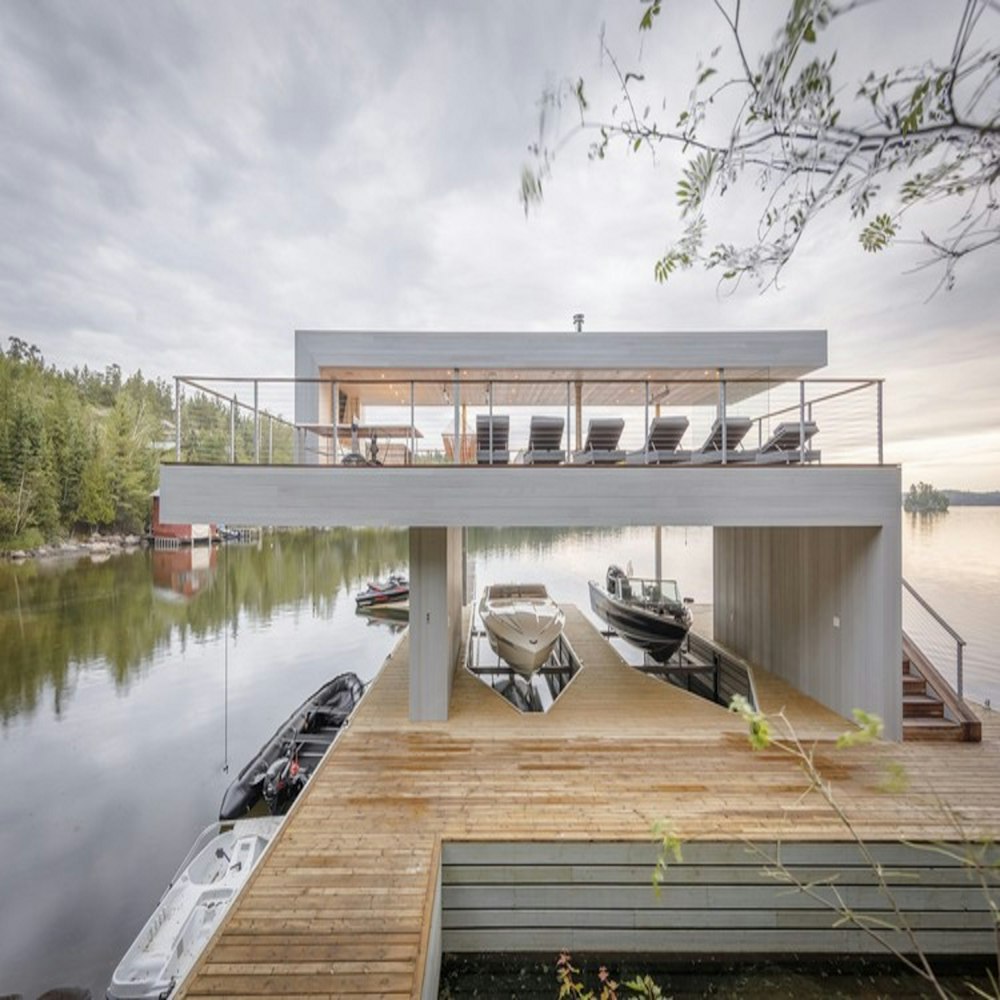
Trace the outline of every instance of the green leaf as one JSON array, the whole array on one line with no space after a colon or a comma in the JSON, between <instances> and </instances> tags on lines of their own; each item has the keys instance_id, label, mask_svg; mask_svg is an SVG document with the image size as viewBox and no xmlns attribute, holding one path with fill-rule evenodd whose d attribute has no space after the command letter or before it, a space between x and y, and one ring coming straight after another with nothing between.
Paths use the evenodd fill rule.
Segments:
<instances>
[{"instance_id":1,"label":"green leaf","mask_svg":"<svg viewBox=\"0 0 1000 1000\"><path fill-rule=\"evenodd\" d=\"M712 67L708 67L702 71L697 80L697 84L700 85L713 75L717 73L716 69Z\"/></svg>"},{"instance_id":2,"label":"green leaf","mask_svg":"<svg viewBox=\"0 0 1000 1000\"><path fill-rule=\"evenodd\" d=\"M636 137L633 143L633 150L638 151L640 147L642 142L641 137Z\"/></svg>"},{"instance_id":3,"label":"green leaf","mask_svg":"<svg viewBox=\"0 0 1000 1000\"><path fill-rule=\"evenodd\" d=\"M811 21L806 24L803 33L803 38L806 42L811 44L816 42L816 35L813 23Z\"/></svg>"},{"instance_id":4,"label":"green leaf","mask_svg":"<svg viewBox=\"0 0 1000 1000\"><path fill-rule=\"evenodd\" d=\"M868 252L877 252L885 248L898 231L898 226L887 213L881 213L870 222L860 234L859 239L864 249Z\"/></svg>"}]
</instances>

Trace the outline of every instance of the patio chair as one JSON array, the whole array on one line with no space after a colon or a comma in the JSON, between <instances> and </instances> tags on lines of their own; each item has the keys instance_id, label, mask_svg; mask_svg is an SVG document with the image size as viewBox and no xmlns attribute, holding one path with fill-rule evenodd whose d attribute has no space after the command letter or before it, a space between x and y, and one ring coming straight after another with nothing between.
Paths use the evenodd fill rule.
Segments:
<instances>
[{"instance_id":1,"label":"patio chair","mask_svg":"<svg viewBox=\"0 0 1000 1000\"><path fill-rule=\"evenodd\" d=\"M746 451L740 448L741 442L752 426L752 421L749 417L735 416L727 416L724 422L726 431L725 450L726 463L752 461L756 455L756 451ZM713 424L710 432L703 445L691 455L692 464L717 464L723 461L723 421L717 418Z\"/></svg>"},{"instance_id":2,"label":"patio chair","mask_svg":"<svg viewBox=\"0 0 1000 1000\"><path fill-rule=\"evenodd\" d=\"M616 464L624 461L626 453L617 447L624 428L624 418L594 418L589 421L586 440L583 449L574 452L572 461L576 464Z\"/></svg>"},{"instance_id":3,"label":"patio chair","mask_svg":"<svg viewBox=\"0 0 1000 1000\"><path fill-rule=\"evenodd\" d=\"M528 445L523 457L524 464L528 465L559 464L565 459L565 452L562 447L562 441L564 426L564 418L549 416L532 416L530 424Z\"/></svg>"},{"instance_id":4,"label":"patio chair","mask_svg":"<svg viewBox=\"0 0 1000 1000\"><path fill-rule=\"evenodd\" d=\"M763 464L787 464L819 461L820 452L809 447L809 442L818 431L818 426L812 421L801 422L781 422L774 430L768 440L756 453L756 462Z\"/></svg>"},{"instance_id":5,"label":"patio chair","mask_svg":"<svg viewBox=\"0 0 1000 1000\"><path fill-rule=\"evenodd\" d=\"M486 464L501 465L508 464L510 460L509 443L509 416L503 415L495 415L491 417L487 414L477 416L477 442L476 459L478 464Z\"/></svg>"},{"instance_id":6,"label":"patio chair","mask_svg":"<svg viewBox=\"0 0 1000 1000\"><path fill-rule=\"evenodd\" d=\"M629 452L626 457L626 463L642 465L674 464L689 461L691 452L687 451L679 451L678 447L689 425L688 418L681 416L662 416L653 418L643 449Z\"/></svg>"}]
</instances>

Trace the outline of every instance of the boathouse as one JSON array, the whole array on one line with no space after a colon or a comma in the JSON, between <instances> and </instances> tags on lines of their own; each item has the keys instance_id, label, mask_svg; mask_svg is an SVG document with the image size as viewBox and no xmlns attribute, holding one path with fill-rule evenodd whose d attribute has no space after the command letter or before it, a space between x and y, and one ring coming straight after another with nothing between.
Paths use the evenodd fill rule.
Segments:
<instances>
[{"instance_id":1,"label":"boathouse","mask_svg":"<svg viewBox=\"0 0 1000 1000\"><path fill-rule=\"evenodd\" d=\"M881 381L828 379L817 374L827 363L826 331L614 333L448 333L297 331L295 339L295 464L167 465L161 470L166 512L172 519L302 526L399 526L411 531L410 706L413 720L445 720L460 641L462 591L461 532L462 527L708 525L714 530L714 637L742 658L765 666L799 690L846 717L858 706L882 715L889 739L901 738L900 470L883 462ZM658 413L680 415L690 423L682 446L691 459L670 464L577 462L592 415L623 419L625 448L641 452L650 422ZM419 462L416 434L423 413L450 414L450 434L461 440L464 418L509 417L515 437L503 460L461 463L452 448L451 463ZM393 413L413 461L397 466L354 465L342 444L352 422L376 413ZM541 413L564 416L566 461L532 467L516 460L518 447L525 448L531 416ZM743 455L760 449L779 425L816 428L798 461L745 461ZM737 418L744 432L739 446L697 454L719 417Z\"/></svg>"},{"instance_id":2,"label":"boathouse","mask_svg":"<svg viewBox=\"0 0 1000 1000\"><path fill-rule=\"evenodd\" d=\"M176 461L162 467L163 515L173 521L308 526L395 526L410 529L410 625L291 813L178 997L325 995L435 997L443 952L590 950L606 956L628 950L709 956L724 953L881 953L880 943L837 911L837 898L881 924L892 947L931 953L988 954L996 948L990 894L969 878L961 853L973 837L994 841L1000 828L1000 789L981 778L1000 769L1000 725L984 715L981 743L903 743L904 659L913 655L902 632L900 469L884 461L881 380L826 378L827 338L824 331L616 333L455 333L298 331L294 378L178 379ZM751 753L742 720L720 706L629 668L580 608L566 607L566 633L582 668L551 711L523 715L485 689L465 666L474 616L463 565L462 529L478 527L708 525L714 538L713 630L716 647L753 672L753 700L767 713L784 709L835 785L850 828L805 783L798 765L779 752ZM199 393L232 428L227 458L198 450L206 435L183 426L181 400ZM659 897L649 885L657 855L651 825L665 818L684 842L684 862L670 865ZM884 718L886 740L838 751L836 744L855 706ZM807 895L761 875L762 860L779 856L787 874L821 887ZM532 417L562 429L541 463L532 454ZM378 465L364 428L395 435L394 459ZM679 433L668 447L652 436L664 420ZM887 791L885 777L902 769L910 784ZM931 841L956 844L954 853L919 848ZM617 429L613 445L595 431Z\"/></svg>"}]
</instances>

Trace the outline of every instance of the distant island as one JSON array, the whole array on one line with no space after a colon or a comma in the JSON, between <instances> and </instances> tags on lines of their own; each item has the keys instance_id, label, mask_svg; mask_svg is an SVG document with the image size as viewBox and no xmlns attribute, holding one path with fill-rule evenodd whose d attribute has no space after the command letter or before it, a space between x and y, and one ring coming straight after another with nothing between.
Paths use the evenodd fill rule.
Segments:
<instances>
[{"instance_id":1,"label":"distant island","mask_svg":"<svg viewBox=\"0 0 1000 1000\"><path fill-rule=\"evenodd\" d=\"M948 489L938 490L929 484L921 482L910 486L909 491L903 494L901 498L904 509L908 512L923 513L936 513L945 512L952 506L1000 506L1000 490L988 491L973 491Z\"/></svg>"},{"instance_id":2,"label":"distant island","mask_svg":"<svg viewBox=\"0 0 1000 1000\"><path fill-rule=\"evenodd\" d=\"M951 506L1000 506L1000 490L980 492L957 490L942 490Z\"/></svg>"},{"instance_id":3,"label":"distant island","mask_svg":"<svg viewBox=\"0 0 1000 1000\"><path fill-rule=\"evenodd\" d=\"M903 499L904 510L909 513L947 513L949 506L949 498L942 492L936 489L930 484L921 481L917 484L912 484Z\"/></svg>"}]
</instances>

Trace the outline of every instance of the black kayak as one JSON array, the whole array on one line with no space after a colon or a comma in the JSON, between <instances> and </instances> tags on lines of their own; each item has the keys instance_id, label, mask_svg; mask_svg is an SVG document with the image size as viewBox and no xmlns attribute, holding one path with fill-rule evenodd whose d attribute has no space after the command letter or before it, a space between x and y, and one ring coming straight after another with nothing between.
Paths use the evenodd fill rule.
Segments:
<instances>
[{"instance_id":1,"label":"black kayak","mask_svg":"<svg viewBox=\"0 0 1000 1000\"><path fill-rule=\"evenodd\" d=\"M219 819L225 821L237 819L247 814L262 797L266 798L270 811L277 813L285 811L306 782L362 697L365 687L354 673L344 673L329 681L299 706L239 774L226 791L220 808Z\"/></svg>"}]
</instances>

